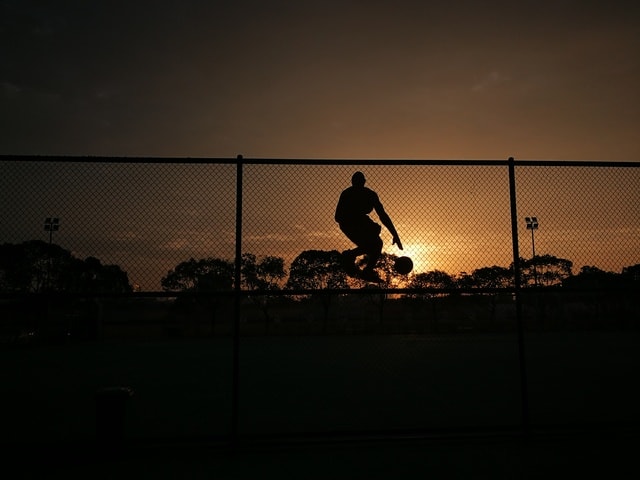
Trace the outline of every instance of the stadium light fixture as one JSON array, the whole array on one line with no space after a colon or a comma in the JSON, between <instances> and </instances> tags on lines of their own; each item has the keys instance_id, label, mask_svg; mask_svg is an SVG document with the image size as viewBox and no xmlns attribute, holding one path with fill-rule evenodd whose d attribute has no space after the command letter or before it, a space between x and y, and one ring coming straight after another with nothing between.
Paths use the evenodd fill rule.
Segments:
<instances>
[{"instance_id":1,"label":"stadium light fixture","mask_svg":"<svg viewBox=\"0 0 640 480\"><path fill-rule=\"evenodd\" d=\"M46 217L44 223L44 230L49 232L49 239L48 258L46 275L45 286L48 291L50 287L50 275L52 259L51 251L53 232L59 230L60 226L60 221L58 217Z\"/></svg>"},{"instance_id":2,"label":"stadium light fixture","mask_svg":"<svg viewBox=\"0 0 640 480\"><path fill-rule=\"evenodd\" d=\"M536 287L538 285L537 276L537 272L535 262L535 256L536 258L535 249L535 242L534 231L539 228L539 223L537 217L533 216L529 217L525 217L526 225L527 229L531 230L532 242L532 259L534 278L534 283Z\"/></svg>"}]
</instances>

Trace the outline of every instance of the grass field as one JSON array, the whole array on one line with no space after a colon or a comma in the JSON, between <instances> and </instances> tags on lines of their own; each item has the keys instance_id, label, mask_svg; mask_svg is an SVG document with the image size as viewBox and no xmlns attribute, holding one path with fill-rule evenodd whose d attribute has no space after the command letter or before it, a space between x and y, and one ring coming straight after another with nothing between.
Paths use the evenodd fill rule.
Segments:
<instances>
[{"instance_id":1,"label":"grass field","mask_svg":"<svg viewBox=\"0 0 640 480\"><path fill-rule=\"evenodd\" d=\"M240 343L239 398L239 434L244 436L316 434L390 431L519 427L522 417L518 350L516 334L268 336L242 337ZM140 440L196 438L204 436L225 436L230 433L232 401L232 340L227 337L204 339L178 339L158 341L104 341L2 349L3 372L0 393L3 399L2 421L3 443L79 441L95 439L95 393L100 387L121 385L133 387L135 394L127 404L127 436ZM640 388L636 385L640 362L639 333L575 332L527 334L525 348L529 409L532 427L602 423L633 423L639 421Z\"/></svg>"}]
</instances>

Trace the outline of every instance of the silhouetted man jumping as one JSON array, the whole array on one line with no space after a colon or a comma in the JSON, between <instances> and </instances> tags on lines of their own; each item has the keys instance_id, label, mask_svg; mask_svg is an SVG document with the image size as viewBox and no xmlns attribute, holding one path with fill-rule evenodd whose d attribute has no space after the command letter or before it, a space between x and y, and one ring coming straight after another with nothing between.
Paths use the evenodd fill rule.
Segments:
<instances>
[{"instance_id":1,"label":"silhouetted man jumping","mask_svg":"<svg viewBox=\"0 0 640 480\"><path fill-rule=\"evenodd\" d=\"M391 219L385 211L376 192L364 186L366 181L364 174L356 171L351 178L352 185L341 193L335 214L335 219L338 223L342 232L358 247L342 252L342 258L345 268L350 275L359 276L367 281L379 282L380 279L374 269L382 251L383 242L379 235L381 231L381 226L372 220L368 215L374 208L380 220L393 236L392 244L396 244L400 250L404 249ZM356 257L366 254L366 263L364 268L361 272L355 265Z\"/></svg>"}]
</instances>

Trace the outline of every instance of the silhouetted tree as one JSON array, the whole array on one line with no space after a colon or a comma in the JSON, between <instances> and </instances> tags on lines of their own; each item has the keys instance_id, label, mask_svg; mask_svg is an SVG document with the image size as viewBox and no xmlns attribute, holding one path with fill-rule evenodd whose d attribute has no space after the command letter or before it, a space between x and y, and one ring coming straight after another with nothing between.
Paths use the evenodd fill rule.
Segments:
<instances>
[{"instance_id":1,"label":"silhouetted tree","mask_svg":"<svg viewBox=\"0 0 640 480\"><path fill-rule=\"evenodd\" d=\"M541 256L537 255L531 259L521 259L522 285L534 285L537 277L537 282L539 286L551 286L561 284L563 280L571 276L573 264L570 260L560 258L547 254Z\"/></svg>"},{"instance_id":2,"label":"silhouetted tree","mask_svg":"<svg viewBox=\"0 0 640 480\"><path fill-rule=\"evenodd\" d=\"M54 244L49 244L40 240L31 240L18 244L4 244L1 249L0 260L4 281L3 290L11 292L22 292L37 293L42 292L47 288L57 290L59 286L56 278L61 268L67 267L70 262L71 253Z\"/></svg>"},{"instance_id":3,"label":"silhouetted tree","mask_svg":"<svg viewBox=\"0 0 640 480\"><path fill-rule=\"evenodd\" d=\"M313 289L313 290L349 288L349 281L346 274L343 269L340 260L340 253L336 250L329 251L317 250L306 250L299 254L293 261L290 267L289 277L287 282L285 288L290 289ZM323 307L325 329L331 302L331 295L319 295L320 300Z\"/></svg>"},{"instance_id":4,"label":"silhouetted tree","mask_svg":"<svg viewBox=\"0 0 640 480\"><path fill-rule=\"evenodd\" d=\"M491 289L506 288L514 286L514 274L512 268L507 268L494 265L490 267L482 267L473 271L469 277L474 288L484 288ZM496 318L498 294L491 292L483 296L489 298L489 315L492 320Z\"/></svg>"},{"instance_id":5,"label":"silhouetted tree","mask_svg":"<svg viewBox=\"0 0 640 480\"><path fill-rule=\"evenodd\" d=\"M252 290L277 290L281 288L281 282L286 276L286 271L284 265L284 259L279 257L269 256L259 258L255 255L250 253L243 253L242 258L241 272L242 274L242 282L247 289Z\"/></svg>"},{"instance_id":6,"label":"silhouetted tree","mask_svg":"<svg viewBox=\"0 0 640 480\"><path fill-rule=\"evenodd\" d=\"M408 275L401 275L396 272L394 266L397 255L384 252L380 254L376 265L375 270L382 281L379 286L385 288L398 288L404 286L401 284L407 282ZM372 291L370 298L371 302L378 307L378 311L379 321L382 322L384 313L384 308L387 298L387 294L379 291L378 285L365 284L356 278L353 282ZM364 263L364 258L360 260L359 265Z\"/></svg>"},{"instance_id":7,"label":"silhouetted tree","mask_svg":"<svg viewBox=\"0 0 640 480\"><path fill-rule=\"evenodd\" d=\"M194 292L208 292L228 290L232 290L233 280L234 266L232 262L217 258L209 258L197 260L192 258L177 265L174 269L169 271L166 276L161 279L161 285L164 290L171 291Z\"/></svg>"},{"instance_id":8,"label":"silhouetted tree","mask_svg":"<svg viewBox=\"0 0 640 480\"><path fill-rule=\"evenodd\" d=\"M192 258L177 265L174 269L169 271L166 276L161 279L161 285L164 290L182 292L176 299L176 308L189 315L201 311L210 316L212 334L214 332L217 311L226 298L219 293L232 291L234 275L234 264L229 261L217 258L209 258L197 260Z\"/></svg>"},{"instance_id":9,"label":"silhouetted tree","mask_svg":"<svg viewBox=\"0 0 640 480\"><path fill-rule=\"evenodd\" d=\"M613 288L619 285L621 281L621 276L613 272L608 272L594 266L583 266L577 275L573 275L563 279L562 284L568 288L585 288L589 289L600 288Z\"/></svg>"},{"instance_id":10,"label":"silhouetted tree","mask_svg":"<svg viewBox=\"0 0 640 480\"><path fill-rule=\"evenodd\" d=\"M418 273L412 276L409 286L410 288L441 289L452 289L456 286L455 278L446 272L439 270L433 270L431 271ZM434 331L438 331L438 326L437 297L448 295L447 293L431 292L412 294L411 297L427 301L428 308L421 307L420 311L430 323L430 328Z\"/></svg>"},{"instance_id":11,"label":"silhouetted tree","mask_svg":"<svg viewBox=\"0 0 640 480\"><path fill-rule=\"evenodd\" d=\"M474 288L474 280L471 274L465 272L461 272L454 277L455 287L461 289Z\"/></svg>"},{"instance_id":12,"label":"silhouetted tree","mask_svg":"<svg viewBox=\"0 0 640 480\"><path fill-rule=\"evenodd\" d=\"M382 285L387 288L400 288L406 285L409 281L409 274L399 274L395 269L395 261L397 260L398 256L394 254L385 253L380 254L375 270L379 273L382 280Z\"/></svg>"},{"instance_id":13,"label":"silhouetted tree","mask_svg":"<svg viewBox=\"0 0 640 480\"><path fill-rule=\"evenodd\" d=\"M286 276L286 271L284 267L284 259L279 257L269 256L259 258L255 255L250 253L244 253L242 256L241 272L242 276L242 282L247 289L252 290L261 290L272 291L280 289L281 282ZM267 331L271 319L269 313L270 298L268 295L254 296L249 296L251 301L258 305L264 315Z\"/></svg>"},{"instance_id":14,"label":"silhouetted tree","mask_svg":"<svg viewBox=\"0 0 640 480\"><path fill-rule=\"evenodd\" d=\"M127 293L132 291L127 274L118 265L103 265L96 257L89 257L84 260L77 259L70 252L55 244L51 244L38 240L32 240L17 244L3 244L0 248L0 289L5 292L39 293L45 291L57 292L118 293Z\"/></svg>"},{"instance_id":15,"label":"silhouetted tree","mask_svg":"<svg viewBox=\"0 0 640 480\"><path fill-rule=\"evenodd\" d=\"M442 289L450 289L455 287L455 278L443 271L439 270L433 270L433 271L417 273L411 279L409 286L411 288ZM426 293L424 294L416 294L417 297L423 296L428 297L440 295L436 293Z\"/></svg>"},{"instance_id":16,"label":"silhouetted tree","mask_svg":"<svg viewBox=\"0 0 640 480\"><path fill-rule=\"evenodd\" d=\"M513 286L514 282L513 268L507 268L494 265L490 267L482 267L473 271L470 276L473 287L480 288L505 288Z\"/></svg>"},{"instance_id":17,"label":"silhouetted tree","mask_svg":"<svg viewBox=\"0 0 640 480\"><path fill-rule=\"evenodd\" d=\"M349 287L348 279L340 263L340 253L336 250L329 251L317 250L306 250L299 254L293 261L290 267L289 279L286 284L285 288L292 289L308 289L319 290L324 289L347 288Z\"/></svg>"},{"instance_id":18,"label":"silhouetted tree","mask_svg":"<svg viewBox=\"0 0 640 480\"><path fill-rule=\"evenodd\" d=\"M82 262L78 261L74 261L73 267L75 267L74 278L70 281L78 281L78 290L84 292L117 293L130 293L132 289L128 279L128 275L116 265L103 265L100 260L94 257L89 257Z\"/></svg>"},{"instance_id":19,"label":"silhouetted tree","mask_svg":"<svg viewBox=\"0 0 640 480\"><path fill-rule=\"evenodd\" d=\"M621 274L624 279L625 283L630 286L636 286L636 287L640 286L640 263L632 266L623 267Z\"/></svg>"}]
</instances>

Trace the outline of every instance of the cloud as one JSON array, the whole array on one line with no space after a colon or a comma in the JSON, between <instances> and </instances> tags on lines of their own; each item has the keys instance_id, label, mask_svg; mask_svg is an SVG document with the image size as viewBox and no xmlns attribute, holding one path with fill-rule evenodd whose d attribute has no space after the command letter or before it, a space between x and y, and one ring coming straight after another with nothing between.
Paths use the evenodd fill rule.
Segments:
<instances>
[{"instance_id":1,"label":"cloud","mask_svg":"<svg viewBox=\"0 0 640 480\"><path fill-rule=\"evenodd\" d=\"M10 82L7 81L0 83L0 91L3 97L11 98L16 96L21 93L23 89L19 86Z\"/></svg>"},{"instance_id":2,"label":"cloud","mask_svg":"<svg viewBox=\"0 0 640 480\"><path fill-rule=\"evenodd\" d=\"M509 82L511 78L497 71L492 71L484 76L479 82L472 86L471 90L474 92L481 92L499 85Z\"/></svg>"},{"instance_id":3,"label":"cloud","mask_svg":"<svg viewBox=\"0 0 640 480\"><path fill-rule=\"evenodd\" d=\"M343 235L336 226L336 229L331 231L322 231L318 230L314 231L310 231L306 233L306 237L312 239L331 239L342 238Z\"/></svg>"},{"instance_id":4,"label":"cloud","mask_svg":"<svg viewBox=\"0 0 640 480\"><path fill-rule=\"evenodd\" d=\"M183 238L178 238L176 239L175 239L165 243L162 247L162 249L175 250L183 250L190 246L191 242L187 239Z\"/></svg>"},{"instance_id":5,"label":"cloud","mask_svg":"<svg viewBox=\"0 0 640 480\"><path fill-rule=\"evenodd\" d=\"M267 233L262 235L245 235L244 240L248 242L257 242L255 243L264 242L286 242L294 240L296 236L280 233Z\"/></svg>"}]
</instances>

